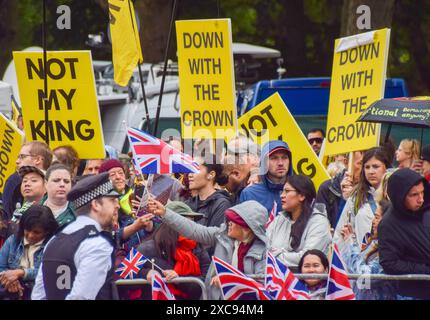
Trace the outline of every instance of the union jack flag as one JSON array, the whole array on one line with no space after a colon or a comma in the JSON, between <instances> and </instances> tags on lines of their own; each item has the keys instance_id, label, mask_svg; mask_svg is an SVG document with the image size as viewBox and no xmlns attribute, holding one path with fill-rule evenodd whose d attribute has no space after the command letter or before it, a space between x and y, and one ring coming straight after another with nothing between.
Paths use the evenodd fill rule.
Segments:
<instances>
[{"instance_id":1,"label":"union jack flag","mask_svg":"<svg viewBox=\"0 0 430 320\"><path fill-rule=\"evenodd\" d=\"M152 300L176 300L175 297L170 291L167 285L158 272L154 272L152 278Z\"/></svg>"},{"instance_id":2,"label":"union jack flag","mask_svg":"<svg viewBox=\"0 0 430 320\"><path fill-rule=\"evenodd\" d=\"M139 252L134 248L132 248L129 253L122 261L118 268L114 272L119 275L121 278L126 279L134 279L134 276L137 275L141 268L145 263L148 259Z\"/></svg>"},{"instance_id":3,"label":"union jack flag","mask_svg":"<svg viewBox=\"0 0 430 320\"><path fill-rule=\"evenodd\" d=\"M266 267L265 283L265 287L274 300L286 300L285 289L285 283L287 276L288 268L274 257L270 252L267 252Z\"/></svg>"},{"instance_id":4,"label":"union jack flag","mask_svg":"<svg viewBox=\"0 0 430 320\"><path fill-rule=\"evenodd\" d=\"M224 300L271 300L270 294L264 289L263 285L250 278L226 262L214 256L213 255L213 260L217 274L221 283L221 287Z\"/></svg>"},{"instance_id":5,"label":"union jack flag","mask_svg":"<svg viewBox=\"0 0 430 320\"><path fill-rule=\"evenodd\" d=\"M336 244L333 244L333 250L327 286L326 296L326 300L355 300L355 294L354 294L347 276L346 269L340 255L339 250Z\"/></svg>"},{"instance_id":6,"label":"union jack flag","mask_svg":"<svg viewBox=\"0 0 430 320\"><path fill-rule=\"evenodd\" d=\"M277 203L278 202L274 201L272 209L269 216L268 220L265 225L266 230L269 226L274 220L277 216L278 214L277 207Z\"/></svg>"},{"instance_id":7,"label":"union jack flag","mask_svg":"<svg viewBox=\"0 0 430 320\"><path fill-rule=\"evenodd\" d=\"M134 128L128 128L127 133L130 143L136 168L138 170L143 174L151 174L190 173L199 173L199 165L193 161L191 157L177 150L168 144L145 132Z\"/></svg>"},{"instance_id":8,"label":"union jack flag","mask_svg":"<svg viewBox=\"0 0 430 320\"><path fill-rule=\"evenodd\" d=\"M269 252L267 254L265 286L267 290L275 300L310 300L309 292L305 284L295 277L288 267L280 261Z\"/></svg>"},{"instance_id":9,"label":"union jack flag","mask_svg":"<svg viewBox=\"0 0 430 320\"><path fill-rule=\"evenodd\" d=\"M289 270L288 276L286 282L286 300L310 300L309 290L308 289L304 283L295 277L293 273Z\"/></svg>"}]
</instances>

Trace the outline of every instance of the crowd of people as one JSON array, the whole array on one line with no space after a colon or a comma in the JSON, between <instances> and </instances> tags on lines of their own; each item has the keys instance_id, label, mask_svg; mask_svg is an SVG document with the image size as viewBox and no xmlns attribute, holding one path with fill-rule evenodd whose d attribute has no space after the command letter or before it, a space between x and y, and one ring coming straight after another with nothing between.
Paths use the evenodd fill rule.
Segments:
<instances>
[{"instance_id":1,"label":"crowd of people","mask_svg":"<svg viewBox=\"0 0 430 320\"><path fill-rule=\"evenodd\" d=\"M211 257L216 256L246 274L264 274L268 250L295 273L328 273L332 244L337 244L349 274L430 274L430 145L421 147L417 140L403 139L397 149L389 142L368 150L355 151L350 159L344 155L337 156L329 166L331 178L316 188L310 177L294 172L292 161L294 153L285 142L273 140L266 143L258 154L253 142L241 135L227 144L220 161L210 152L195 158L200 168L199 173L159 175L150 178L137 174L128 154L123 157L108 147L105 159L79 159L76 151L68 145L51 150L44 142L34 141L23 143L16 162L16 172L7 179L2 196L2 212L0 246L0 299L151 299L150 286L123 287L113 291L114 283L119 277L113 272L133 247L149 259L138 273L138 277L149 280L158 272L168 280L183 276L197 277L205 281L208 298L222 299L220 284ZM364 287L352 282L356 299L430 299L430 281L375 281ZM177 299L200 299L201 289L193 283L176 284L168 283L169 288ZM324 299L327 284L325 280L303 279L312 299ZM306 136L315 153L319 154L324 138L324 129L312 129ZM156 186L167 182L171 186L155 195ZM178 140L170 140L178 148L182 148ZM272 211L279 214L268 223Z\"/></svg>"}]
</instances>

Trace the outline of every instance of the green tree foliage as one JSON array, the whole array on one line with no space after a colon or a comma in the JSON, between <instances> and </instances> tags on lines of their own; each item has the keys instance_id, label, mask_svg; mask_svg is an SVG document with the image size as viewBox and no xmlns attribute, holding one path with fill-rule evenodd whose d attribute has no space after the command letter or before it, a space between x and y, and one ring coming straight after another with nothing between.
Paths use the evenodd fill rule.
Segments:
<instances>
[{"instance_id":1,"label":"green tree foliage","mask_svg":"<svg viewBox=\"0 0 430 320\"><path fill-rule=\"evenodd\" d=\"M233 41L244 42L276 48L282 52L287 77L306 76L327 76L331 74L334 40L341 36L341 22L346 19L345 15L350 15L347 20L352 21L358 17L354 9L342 10L347 4L356 3L350 0L203 0L179 0L176 19L196 19L226 17L232 18ZM406 78L411 95L428 95L430 87L430 0L396 0L392 16L390 54L388 73L390 77ZM48 14L48 49L55 50L78 49L90 49L86 45L87 35L102 32L106 34L108 25L107 0L47 0ZM2 75L7 64L12 59L12 50L20 50L31 45L41 45L42 1L26 0L0 0L4 4L0 13L0 75ZM167 21L168 11L161 12L157 4L171 9L173 1L136 0L135 5L145 30L141 31L151 33L158 29L162 29L156 37L140 37L151 41L141 41L145 60L151 62L163 60L169 22ZM72 30L60 30L56 29L57 7L62 4L70 5L72 15ZM111 59L110 49L93 49L93 57L97 59ZM260 75L265 78L275 77L276 64ZM176 40L173 36L169 54L169 58L176 59ZM378 0L361 1L370 4ZM378 12L372 12L372 17L378 17Z\"/></svg>"}]
</instances>

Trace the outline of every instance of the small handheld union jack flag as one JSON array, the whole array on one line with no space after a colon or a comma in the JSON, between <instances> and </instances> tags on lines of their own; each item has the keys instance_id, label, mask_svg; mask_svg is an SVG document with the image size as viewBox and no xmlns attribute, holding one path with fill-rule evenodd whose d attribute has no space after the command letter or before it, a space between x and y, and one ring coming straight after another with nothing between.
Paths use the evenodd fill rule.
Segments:
<instances>
[{"instance_id":1,"label":"small handheld union jack flag","mask_svg":"<svg viewBox=\"0 0 430 320\"><path fill-rule=\"evenodd\" d=\"M222 293L225 300L272 300L270 294L265 289L262 284L250 278L226 262L214 256L213 255L213 260L218 277L221 284Z\"/></svg>"},{"instance_id":2,"label":"small handheld union jack flag","mask_svg":"<svg viewBox=\"0 0 430 320\"><path fill-rule=\"evenodd\" d=\"M158 272L154 272L152 278L152 300L176 300L174 295L172 294L167 285L161 276Z\"/></svg>"},{"instance_id":3,"label":"small handheld union jack flag","mask_svg":"<svg viewBox=\"0 0 430 320\"><path fill-rule=\"evenodd\" d=\"M274 201L272 209L269 216L268 220L265 225L266 230L267 229L271 223L272 223L279 213L278 212L277 207L277 203L278 202Z\"/></svg>"},{"instance_id":4,"label":"small handheld union jack flag","mask_svg":"<svg viewBox=\"0 0 430 320\"><path fill-rule=\"evenodd\" d=\"M327 283L326 300L355 300L355 294L354 294L347 276L346 269L340 255L339 250L336 244L333 244L333 251L328 280Z\"/></svg>"},{"instance_id":5,"label":"small handheld union jack flag","mask_svg":"<svg viewBox=\"0 0 430 320\"><path fill-rule=\"evenodd\" d=\"M159 139L143 131L133 128L127 128L127 134L129 139L134 161L135 167L138 170L143 174L160 174L183 173L199 173L199 165L188 155L181 152Z\"/></svg>"},{"instance_id":6,"label":"small handheld union jack flag","mask_svg":"<svg viewBox=\"0 0 430 320\"><path fill-rule=\"evenodd\" d=\"M139 252L134 248L132 248L129 253L122 261L118 268L114 272L119 275L122 279L134 279L134 276L137 275L141 268L145 263L148 259Z\"/></svg>"}]
</instances>

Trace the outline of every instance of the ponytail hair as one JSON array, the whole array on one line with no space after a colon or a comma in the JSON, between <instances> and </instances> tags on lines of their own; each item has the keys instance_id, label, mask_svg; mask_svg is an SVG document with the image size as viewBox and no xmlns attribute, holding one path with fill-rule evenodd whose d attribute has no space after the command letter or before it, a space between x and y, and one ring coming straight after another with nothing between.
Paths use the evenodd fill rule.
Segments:
<instances>
[{"instance_id":1,"label":"ponytail hair","mask_svg":"<svg viewBox=\"0 0 430 320\"><path fill-rule=\"evenodd\" d=\"M302 174L298 175L288 176L286 183L290 184L297 192L305 197L302 207L302 212L297 220L291 227L291 232L290 236L292 249L295 250L300 246L302 236L305 229L311 216L312 216L314 200L316 196L316 191L312 180L308 177Z\"/></svg>"},{"instance_id":2,"label":"ponytail hair","mask_svg":"<svg viewBox=\"0 0 430 320\"><path fill-rule=\"evenodd\" d=\"M214 182L221 186L225 186L226 185L228 181L228 177L224 172L224 167L223 165L216 162L216 158L215 155L206 155L209 157L204 159L209 159L213 161L207 162L209 161L205 161L202 165L207 168L207 172L209 173L212 171L216 172L215 173L215 177Z\"/></svg>"}]
</instances>

